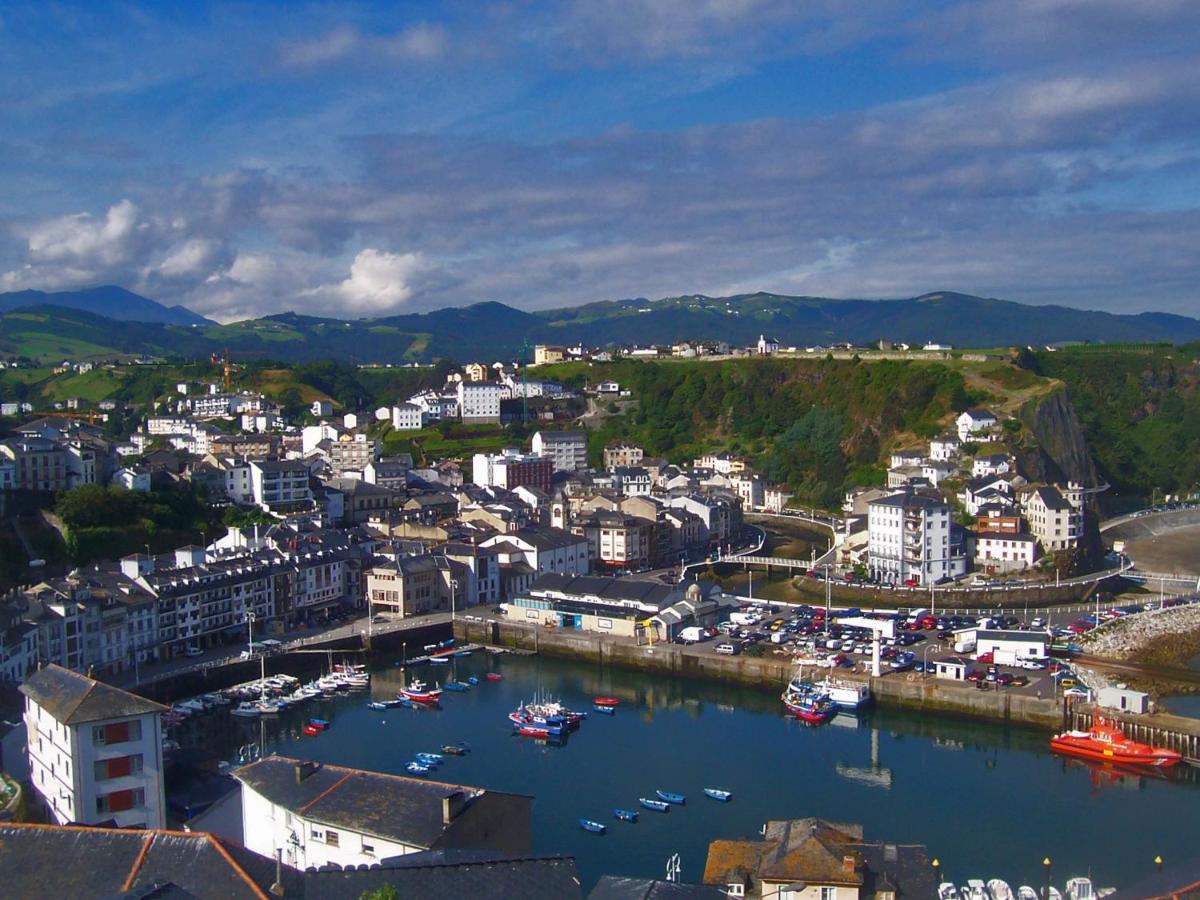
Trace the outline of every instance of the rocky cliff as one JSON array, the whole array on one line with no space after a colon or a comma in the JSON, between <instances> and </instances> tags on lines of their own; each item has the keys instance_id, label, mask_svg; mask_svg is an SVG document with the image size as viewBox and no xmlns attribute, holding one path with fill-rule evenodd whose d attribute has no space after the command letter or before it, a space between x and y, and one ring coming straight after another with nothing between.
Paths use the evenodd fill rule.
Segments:
<instances>
[{"instance_id":1,"label":"rocky cliff","mask_svg":"<svg viewBox=\"0 0 1200 900\"><path fill-rule=\"evenodd\" d=\"M1016 449L1018 468L1030 481L1064 482L1069 480L1080 482L1086 486L1095 486L1100 480L1086 438L1065 386L1060 385L1045 394L1028 401L1017 410L1016 417L1026 429L1026 437Z\"/></svg>"}]
</instances>

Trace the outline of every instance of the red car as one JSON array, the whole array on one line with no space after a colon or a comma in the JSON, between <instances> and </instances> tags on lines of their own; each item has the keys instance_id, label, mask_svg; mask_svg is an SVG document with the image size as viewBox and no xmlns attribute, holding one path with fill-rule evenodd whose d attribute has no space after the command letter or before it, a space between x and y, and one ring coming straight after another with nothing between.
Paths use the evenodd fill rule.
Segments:
<instances>
[{"instance_id":1,"label":"red car","mask_svg":"<svg viewBox=\"0 0 1200 900\"><path fill-rule=\"evenodd\" d=\"M988 652L981 654L976 657L976 661L982 664L990 664L994 662L994 655L992 651L988 651Z\"/></svg>"},{"instance_id":2,"label":"red car","mask_svg":"<svg viewBox=\"0 0 1200 900\"><path fill-rule=\"evenodd\" d=\"M977 682L985 680L986 676L984 670L972 670L965 675L967 681Z\"/></svg>"},{"instance_id":3,"label":"red car","mask_svg":"<svg viewBox=\"0 0 1200 900\"><path fill-rule=\"evenodd\" d=\"M908 578L903 582L904 586L909 587L917 587L919 584L918 580L914 578Z\"/></svg>"},{"instance_id":4,"label":"red car","mask_svg":"<svg viewBox=\"0 0 1200 900\"><path fill-rule=\"evenodd\" d=\"M937 628L937 619L931 615L926 615L917 622L918 627L923 630L931 630Z\"/></svg>"}]
</instances>

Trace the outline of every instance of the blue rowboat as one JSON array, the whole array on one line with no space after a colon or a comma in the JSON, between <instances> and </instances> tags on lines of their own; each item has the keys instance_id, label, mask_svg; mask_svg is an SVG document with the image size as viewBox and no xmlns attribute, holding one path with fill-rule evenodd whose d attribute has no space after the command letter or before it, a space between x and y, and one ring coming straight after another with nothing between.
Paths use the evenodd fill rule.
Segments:
<instances>
[{"instance_id":1,"label":"blue rowboat","mask_svg":"<svg viewBox=\"0 0 1200 900\"><path fill-rule=\"evenodd\" d=\"M479 684L479 680L477 676L471 675L468 679L468 683L472 686L476 686Z\"/></svg>"},{"instance_id":2,"label":"blue rowboat","mask_svg":"<svg viewBox=\"0 0 1200 900\"><path fill-rule=\"evenodd\" d=\"M613 813L615 818L622 821L635 822L638 820L638 814L636 811L620 808L614 808Z\"/></svg>"},{"instance_id":3,"label":"blue rowboat","mask_svg":"<svg viewBox=\"0 0 1200 900\"><path fill-rule=\"evenodd\" d=\"M426 763L439 763L444 761L444 756L438 753L418 752L415 756L417 760Z\"/></svg>"},{"instance_id":4,"label":"blue rowboat","mask_svg":"<svg viewBox=\"0 0 1200 900\"><path fill-rule=\"evenodd\" d=\"M596 705L594 707L594 711L607 715L615 715L615 708L612 707Z\"/></svg>"},{"instance_id":5,"label":"blue rowboat","mask_svg":"<svg viewBox=\"0 0 1200 900\"><path fill-rule=\"evenodd\" d=\"M461 682L455 681L449 681L442 686L444 690L455 692L465 692L469 690L469 686Z\"/></svg>"},{"instance_id":6,"label":"blue rowboat","mask_svg":"<svg viewBox=\"0 0 1200 900\"><path fill-rule=\"evenodd\" d=\"M680 794L656 789L655 793L661 800L671 804L683 805L687 802L685 796Z\"/></svg>"},{"instance_id":7,"label":"blue rowboat","mask_svg":"<svg viewBox=\"0 0 1200 900\"><path fill-rule=\"evenodd\" d=\"M703 789L703 793L710 798L723 802L728 802L732 796L731 792L719 789L707 787Z\"/></svg>"},{"instance_id":8,"label":"blue rowboat","mask_svg":"<svg viewBox=\"0 0 1200 900\"><path fill-rule=\"evenodd\" d=\"M427 774L431 771L429 766L414 761L406 764L405 769L408 773L416 775L422 775Z\"/></svg>"},{"instance_id":9,"label":"blue rowboat","mask_svg":"<svg viewBox=\"0 0 1200 900\"><path fill-rule=\"evenodd\" d=\"M586 831L599 834L605 834L606 830L606 826L598 822L581 818L578 820L581 828Z\"/></svg>"},{"instance_id":10,"label":"blue rowboat","mask_svg":"<svg viewBox=\"0 0 1200 900\"><path fill-rule=\"evenodd\" d=\"M639 798L639 803L645 808L661 812L668 812L670 808L669 804L663 801L644 798Z\"/></svg>"},{"instance_id":11,"label":"blue rowboat","mask_svg":"<svg viewBox=\"0 0 1200 900\"><path fill-rule=\"evenodd\" d=\"M322 729L326 729L330 726L330 722L327 720L316 718L310 718L307 723Z\"/></svg>"}]
</instances>

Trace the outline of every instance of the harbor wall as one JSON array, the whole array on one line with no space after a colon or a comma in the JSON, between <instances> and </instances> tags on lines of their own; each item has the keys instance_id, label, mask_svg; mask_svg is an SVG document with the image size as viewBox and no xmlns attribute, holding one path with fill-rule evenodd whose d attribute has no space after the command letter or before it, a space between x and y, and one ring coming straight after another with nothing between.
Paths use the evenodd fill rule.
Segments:
<instances>
[{"instance_id":1,"label":"harbor wall","mask_svg":"<svg viewBox=\"0 0 1200 900\"><path fill-rule=\"evenodd\" d=\"M373 654L399 654L413 656L420 654L424 645L445 639L451 635L449 622L370 635L358 634L307 643L302 647L267 655L267 675L283 673L297 677L308 677L324 671L328 666L330 654L339 662L345 658L360 659ZM212 692L257 679L262 671L258 657L251 660L224 660L200 665L138 685L125 685L140 695L162 702L169 703L199 694Z\"/></svg>"},{"instance_id":2,"label":"harbor wall","mask_svg":"<svg viewBox=\"0 0 1200 900\"><path fill-rule=\"evenodd\" d=\"M785 659L696 653L674 644L638 645L595 634L546 630L498 622L475 622L455 621L455 635L458 640L534 651L544 655L595 662L603 665L670 676L734 684L780 692L793 673L794 665ZM979 690L973 684L921 676L913 673L875 678L865 674L839 670L838 678L869 682L877 703L935 714L946 714L1051 729L1062 728L1065 712L1060 702L997 689Z\"/></svg>"}]
</instances>

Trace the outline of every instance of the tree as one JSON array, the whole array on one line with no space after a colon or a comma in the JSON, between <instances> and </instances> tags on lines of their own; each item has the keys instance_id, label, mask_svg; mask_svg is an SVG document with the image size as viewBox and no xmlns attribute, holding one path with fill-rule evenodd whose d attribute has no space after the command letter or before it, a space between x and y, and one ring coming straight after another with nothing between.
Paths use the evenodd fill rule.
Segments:
<instances>
[{"instance_id":1,"label":"tree","mask_svg":"<svg viewBox=\"0 0 1200 900\"><path fill-rule=\"evenodd\" d=\"M359 900L401 900L401 896L397 888L391 884L385 884L373 891L364 891L360 896Z\"/></svg>"}]
</instances>

